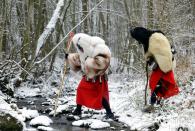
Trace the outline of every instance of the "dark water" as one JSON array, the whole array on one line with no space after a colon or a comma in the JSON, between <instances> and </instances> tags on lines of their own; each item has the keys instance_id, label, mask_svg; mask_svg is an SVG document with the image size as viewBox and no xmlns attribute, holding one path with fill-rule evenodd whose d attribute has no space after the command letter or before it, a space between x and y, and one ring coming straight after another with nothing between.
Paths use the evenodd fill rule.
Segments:
<instances>
[{"instance_id":1,"label":"dark water","mask_svg":"<svg viewBox=\"0 0 195 131\"><path fill-rule=\"evenodd\" d=\"M47 104L46 105L42 105L42 103L48 101L44 98L40 97L29 97L31 98L19 99L17 100L17 104L20 109L26 107L27 109L31 109L38 110L39 114L43 115L47 115L47 117L50 111L49 108L52 108L51 105ZM66 118L67 114L63 113L65 114L61 114L55 117L51 116L49 116L53 121L53 125L52 123L50 127L51 127L55 130L53 131L96 131L88 128L86 128L76 127L71 125L72 121L68 121ZM123 126L125 125L119 122L113 122L115 121L111 122L110 121L111 128L104 129L100 129L97 131L110 131L112 130L119 131L121 130L130 131L129 127ZM30 127L29 122L31 121L27 121L26 124L28 129Z\"/></svg>"}]
</instances>

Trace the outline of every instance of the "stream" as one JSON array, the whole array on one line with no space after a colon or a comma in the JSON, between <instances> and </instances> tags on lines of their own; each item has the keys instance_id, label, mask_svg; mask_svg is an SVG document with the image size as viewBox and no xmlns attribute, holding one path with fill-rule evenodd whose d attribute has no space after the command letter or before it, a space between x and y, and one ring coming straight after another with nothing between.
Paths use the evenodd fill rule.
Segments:
<instances>
[{"instance_id":1,"label":"stream","mask_svg":"<svg viewBox=\"0 0 195 131\"><path fill-rule=\"evenodd\" d=\"M66 112L62 114L58 115L54 117L55 116L49 116L50 108L51 110L52 106L48 104L44 104L44 106L42 103L46 102L46 98L40 97L26 97L28 98L18 99L17 102L18 108L22 109L22 108L26 107L27 109L38 110L39 114L41 115L45 115L49 117L53 120L53 123L49 126L52 127L54 131L95 131L89 128L76 127L71 125L72 123L72 121L68 121L66 118L67 114L71 112ZM119 131L121 130L126 131L130 131L130 128L119 122L111 121L109 122L111 126L108 128L104 129L100 129L97 131L107 131L114 130ZM34 128L29 125L29 122L31 121L26 121L26 125L27 129L30 128Z\"/></svg>"}]
</instances>

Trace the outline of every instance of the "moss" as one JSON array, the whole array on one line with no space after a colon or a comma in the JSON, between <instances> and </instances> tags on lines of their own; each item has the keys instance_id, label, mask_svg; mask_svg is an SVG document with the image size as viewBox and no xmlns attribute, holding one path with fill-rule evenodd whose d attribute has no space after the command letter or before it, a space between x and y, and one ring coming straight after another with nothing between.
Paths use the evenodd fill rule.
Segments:
<instances>
[{"instance_id":1,"label":"moss","mask_svg":"<svg viewBox=\"0 0 195 131\"><path fill-rule=\"evenodd\" d=\"M22 131L23 129L23 127L21 123L15 118L8 114L3 114L5 115L0 116L0 131Z\"/></svg>"}]
</instances>

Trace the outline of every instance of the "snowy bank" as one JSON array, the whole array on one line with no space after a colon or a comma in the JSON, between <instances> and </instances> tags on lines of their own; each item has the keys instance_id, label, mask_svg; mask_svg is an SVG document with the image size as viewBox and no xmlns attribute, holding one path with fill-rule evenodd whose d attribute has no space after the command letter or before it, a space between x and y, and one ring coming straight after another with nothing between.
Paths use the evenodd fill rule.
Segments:
<instances>
[{"instance_id":1,"label":"snowy bank","mask_svg":"<svg viewBox=\"0 0 195 131\"><path fill-rule=\"evenodd\" d=\"M143 109L144 101L144 89L145 85L144 84L145 82L141 80L135 80L131 81L131 80L118 81L118 83L114 78L109 82L110 96L111 109L116 113L114 114L119 116L119 121L123 122L124 123L131 127L131 130L138 130L140 131L153 129L163 131L170 130L170 131L174 130L178 130L180 128L185 128L189 130L190 131L194 131L195 129L194 122L195 124L195 102L194 98L195 98L194 88L195 82L192 82L185 86L181 87L180 88L180 92L178 95L162 101L163 107L157 106L155 112L151 113L143 113L141 110ZM148 102L149 100L149 94L148 96Z\"/></svg>"},{"instance_id":2,"label":"snowy bank","mask_svg":"<svg viewBox=\"0 0 195 131\"><path fill-rule=\"evenodd\" d=\"M21 131L25 129L25 122L24 124L25 119L17 109L17 106L14 104L9 104L2 98L4 97L0 97L0 130L16 130L20 131L21 129Z\"/></svg>"}]
</instances>

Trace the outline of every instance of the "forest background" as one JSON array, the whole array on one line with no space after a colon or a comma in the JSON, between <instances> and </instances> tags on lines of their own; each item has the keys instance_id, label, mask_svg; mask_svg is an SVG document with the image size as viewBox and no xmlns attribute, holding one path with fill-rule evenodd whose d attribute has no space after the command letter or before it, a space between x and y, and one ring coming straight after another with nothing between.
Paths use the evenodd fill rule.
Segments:
<instances>
[{"instance_id":1,"label":"forest background","mask_svg":"<svg viewBox=\"0 0 195 131\"><path fill-rule=\"evenodd\" d=\"M75 27L73 31L75 33L84 32L92 35L96 35L102 37L110 48L112 53L112 57L111 72L113 73L129 75L132 78L140 78L145 77L145 68L143 49L129 35L129 29L136 26L142 26L151 29L158 29L163 31L171 42L175 47L177 52L176 56L177 66L175 71L177 81L184 83L188 81L190 77L194 75L195 61L195 0L102 0L46 0L0 0L0 73L1 91L11 79L16 78L14 86L18 87L22 81L31 80L38 80L41 75L46 79L54 72L59 75L62 68L56 68L54 62L62 61L61 67L63 67L64 53L68 39L67 34ZM74 52L75 50L73 46L69 52ZM58 44L59 44L55 50L51 50ZM53 16L55 10L57 14ZM102 3L97 6L96 5L100 2Z\"/></svg>"}]
</instances>

